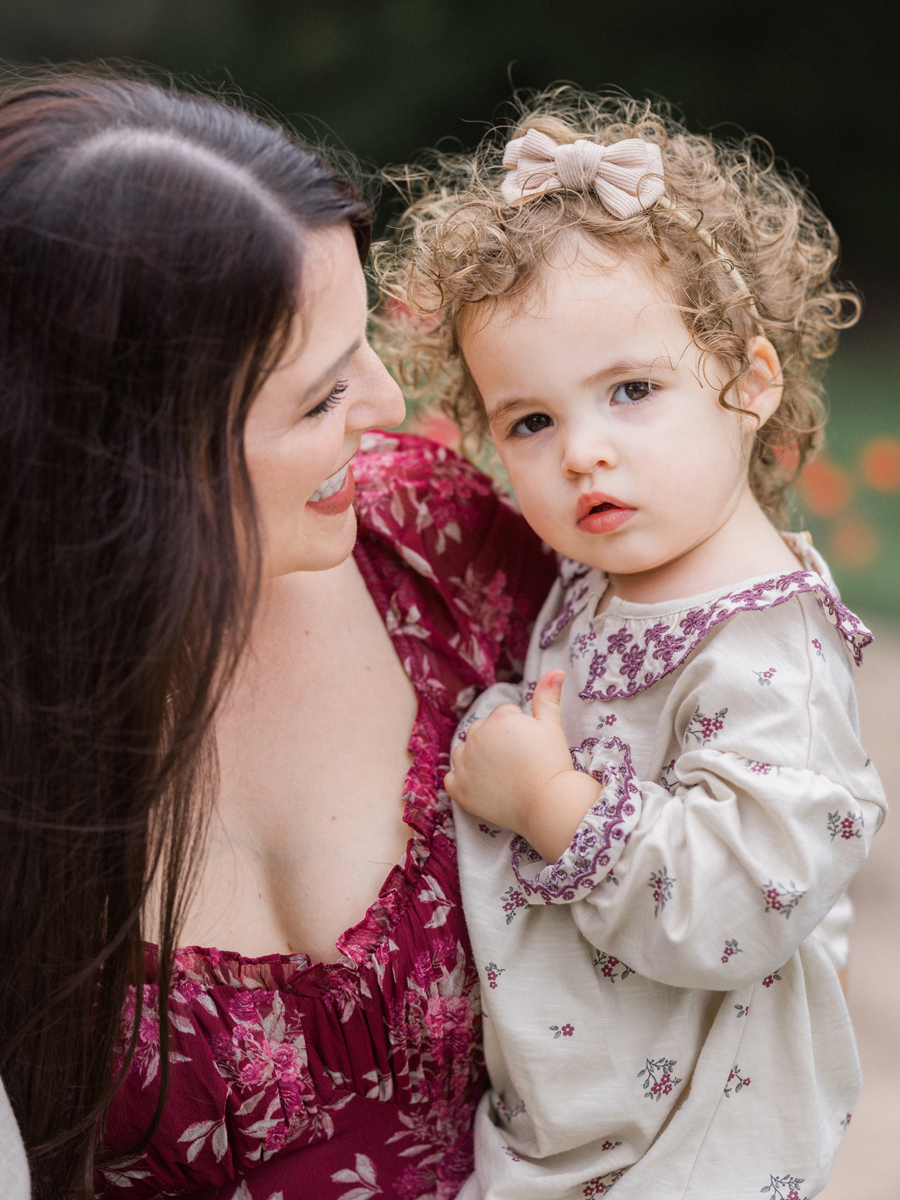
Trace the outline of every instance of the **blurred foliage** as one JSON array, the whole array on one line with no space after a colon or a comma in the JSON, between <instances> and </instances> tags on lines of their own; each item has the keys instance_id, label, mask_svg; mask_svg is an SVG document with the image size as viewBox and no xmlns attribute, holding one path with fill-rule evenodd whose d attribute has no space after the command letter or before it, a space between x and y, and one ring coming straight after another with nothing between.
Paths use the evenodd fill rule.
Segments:
<instances>
[{"instance_id":1,"label":"blurred foliage","mask_svg":"<svg viewBox=\"0 0 900 1200\"><path fill-rule=\"evenodd\" d=\"M590 88L618 86L637 95L660 94L682 108L693 127L758 133L771 141L779 155L804 172L843 236L848 271L876 280L900 277L900 232L896 219L888 219L884 197L897 195L900 175L894 130L900 105L900 75L895 66L900 37L900 6L881 0L852 5L836 0L760 0L752 5L706 0L644 0L638 5L599 0L572 0L555 8L532 0L196 0L4 0L0 10L0 57L13 62L128 57L213 84L231 82L297 122L302 131L309 115L354 151L375 162L402 161L445 136L474 144L510 94L509 74L518 87L541 87L564 77Z\"/></svg>"},{"instance_id":2,"label":"blurred foliage","mask_svg":"<svg viewBox=\"0 0 900 1200\"><path fill-rule=\"evenodd\" d=\"M753 5L707 0L643 0L639 5L603 0L572 0L555 8L532 0L147 0L1 0L0 57L12 63L127 58L208 88L239 89L270 111L290 119L303 135L340 142L374 165L408 160L435 143L472 146L502 113L512 87L533 88L566 78L592 89L619 87L634 94L666 97L682 110L690 127L729 136L747 130L767 138L781 157L803 172L843 238L845 275L861 285L870 309L863 325L884 341L895 315L900 273L900 158L895 131L900 104L900 5L877 0L851 5L842 0L759 0ZM827 450L807 471L798 493L798 516L830 559L849 604L900 615L900 350L853 333L828 376L832 413ZM437 425L430 432L452 439L453 431Z\"/></svg>"}]
</instances>

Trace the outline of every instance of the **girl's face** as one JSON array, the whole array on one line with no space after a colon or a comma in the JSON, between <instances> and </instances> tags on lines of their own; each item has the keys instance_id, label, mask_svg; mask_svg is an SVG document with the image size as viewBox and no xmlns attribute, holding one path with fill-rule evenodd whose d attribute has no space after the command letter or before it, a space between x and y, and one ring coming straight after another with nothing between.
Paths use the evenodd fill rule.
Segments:
<instances>
[{"instance_id":1,"label":"girl's face","mask_svg":"<svg viewBox=\"0 0 900 1200\"><path fill-rule=\"evenodd\" d=\"M356 521L352 506L354 489L351 463L363 432L374 427L391 427L401 422L405 412L402 394L366 341L367 305L365 281L350 228L344 224L309 233L303 260L302 304L284 356L262 387L247 417L244 438L246 460L260 517L264 576L333 568L348 557L356 540Z\"/></svg>"},{"instance_id":2,"label":"girl's face","mask_svg":"<svg viewBox=\"0 0 900 1200\"><path fill-rule=\"evenodd\" d=\"M672 300L647 273L625 264L604 262L595 250L580 244L577 253L546 268L542 284L524 305L504 301L485 322L472 312L461 336L464 358L484 401L490 429L524 515L536 532L557 551L616 576L653 572L701 545L752 499L747 475L755 421L721 408L717 395L728 374L709 359L705 371ZM743 401L765 421L779 402L777 357L769 343L760 338L751 343L752 365Z\"/></svg>"}]
</instances>

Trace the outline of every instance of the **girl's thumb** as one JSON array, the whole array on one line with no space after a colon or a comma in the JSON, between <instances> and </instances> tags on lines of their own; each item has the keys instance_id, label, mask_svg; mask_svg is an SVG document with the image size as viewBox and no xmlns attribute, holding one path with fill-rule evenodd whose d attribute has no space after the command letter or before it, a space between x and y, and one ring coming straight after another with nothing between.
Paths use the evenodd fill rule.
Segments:
<instances>
[{"instance_id":1,"label":"girl's thumb","mask_svg":"<svg viewBox=\"0 0 900 1200\"><path fill-rule=\"evenodd\" d=\"M565 678L565 672L561 670L553 670L545 674L536 685L532 701L532 713L535 718L542 721L547 720L562 726L561 707L560 701L562 684Z\"/></svg>"}]
</instances>

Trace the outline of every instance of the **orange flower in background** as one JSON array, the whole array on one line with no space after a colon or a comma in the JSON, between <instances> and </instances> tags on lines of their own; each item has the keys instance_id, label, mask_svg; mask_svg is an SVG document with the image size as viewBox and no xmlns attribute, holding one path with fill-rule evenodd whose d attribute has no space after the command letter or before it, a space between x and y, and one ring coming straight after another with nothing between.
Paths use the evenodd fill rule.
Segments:
<instances>
[{"instance_id":1,"label":"orange flower in background","mask_svg":"<svg viewBox=\"0 0 900 1200\"><path fill-rule=\"evenodd\" d=\"M879 546L878 532L870 522L854 517L842 517L836 523L830 538L830 551L836 563L846 568L856 569L864 567L873 562L878 552Z\"/></svg>"},{"instance_id":2,"label":"orange flower in background","mask_svg":"<svg viewBox=\"0 0 900 1200\"><path fill-rule=\"evenodd\" d=\"M863 447L860 458L861 473L868 486L878 491L889 492L900 490L900 441L891 437L880 437L871 440Z\"/></svg>"},{"instance_id":3,"label":"orange flower in background","mask_svg":"<svg viewBox=\"0 0 900 1200\"><path fill-rule=\"evenodd\" d=\"M832 516L845 507L850 498L852 490L848 473L834 464L825 455L821 455L805 466L800 477L800 486L805 500L812 513L821 516Z\"/></svg>"}]
</instances>

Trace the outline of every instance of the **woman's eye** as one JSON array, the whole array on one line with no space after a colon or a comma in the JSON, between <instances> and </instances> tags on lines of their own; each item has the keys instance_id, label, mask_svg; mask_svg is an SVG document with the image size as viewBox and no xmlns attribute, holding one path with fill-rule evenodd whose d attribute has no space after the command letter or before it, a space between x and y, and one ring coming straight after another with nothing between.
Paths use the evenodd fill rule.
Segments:
<instances>
[{"instance_id":1,"label":"woman's eye","mask_svg":"<svg viewBox=\"0 0 900 1200\"><path fill-rule=\"evenodd\" d=\"M655 385L648 381L629 381L618 386L613 393L613 401L622 404L632 404L646 399L656 390Z\"/></svg>"},{"instance_id":2,"label":"woman's eye","mask_svg":"<svg viewBox=\"0 0 900 1200\"><path fill-rule=\"evenodd\" d=\"M547 414L539 413L533 413L517 421L512 430L513 434L518 434L527 433L532 434L549 427L553 424L552 420Z\"/></svg>"},{"instance_id":3,"label":"woman's eye","mask_svg":"<svg viewBox=\"0 0 900 1200\"><path fill-rule=\"evenodd\" d=\"M314 407L305 414L306 418L320 415L332 409L346 390L348 386L348 379L337 381L327 396Z\"/></svg>"}]
</instances>

